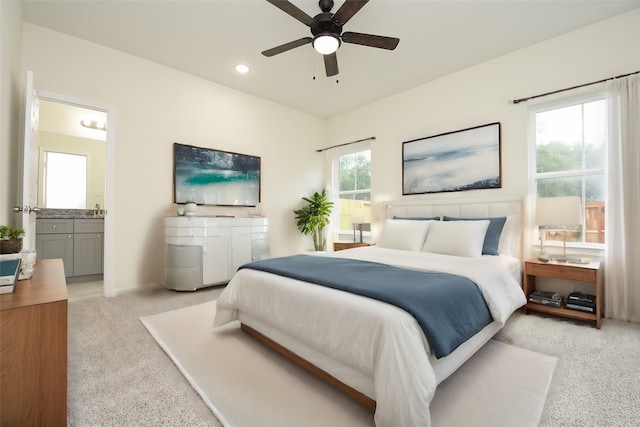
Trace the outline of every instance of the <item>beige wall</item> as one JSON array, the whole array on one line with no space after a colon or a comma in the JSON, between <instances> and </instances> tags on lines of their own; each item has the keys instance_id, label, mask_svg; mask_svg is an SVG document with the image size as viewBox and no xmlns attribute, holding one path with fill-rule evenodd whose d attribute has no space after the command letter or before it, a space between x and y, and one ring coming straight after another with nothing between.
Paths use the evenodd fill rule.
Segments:
<instances>
[{"instance_id":1,"label":"beige wall","mask_svg":"<svg viewBox=\"0 0 640 427\"><path fill-rule=\"evenodd\" d=\"M462 197L519 196L528 197L529 189L528 172L528 109L534 102L513 105L511 100L640 70L640 8L628 13L478 65L331 119L327 123L327 145L341 141L353 140L372 135L377 138L372 144L372 220L380 227L382 214L381 201L402 199L402 142L410 140L499 121L502 133L502 189L496 189L414 196L405 196L404 200L423 199L438 199ZM580 92L574 91L551 97L541 98L537 103L553 101ZM596 85L585 91L601 91L605 85Z\"/></svg>"},{"instance_id":2,"label":"beige wall","mask_svg":"<svg viewBox=\"0 0 640 427\"><path fill-rule=\"evenodd\" d=\"M21 51L22 29L22 15L21 8L18 2L8 1L0 1L0 225L19 226L20 217L10 210L17 203L18 183L16 179L20 172L18 167L21 114L21 101L23 94L21 87Z\"/></svg>"},{"instance_id":3,"label":"beige wall","mask_svg":"<svg viewBox=\"0 0 640 427\"><path fill-rule=\"evenodd\" d=\"M109 214L113 220L113 285L117 291L162 283L163 251L162 218L176 210L171 202L172 170L171 144L177 142L263 156L263 208L272 221L272 250L276 256L310 248L308 240L297 232L291 211L299 206L300 197L320 188L326 177L322 177L324 157L314 152L315 148L371 136L378 138L372 143L374 218L379 224L381 201L401 199L401 154L403 141L498 121L502 122L502 189L406 197L407 200L504 195L528 196L528 107L534 103L512 105L510 100L640 69L640 54L636 41L640 39L640 9L473 67L325 121L241 93L132 56L28 24L24 24L21 74L33 69L39 89L89 100L113 107L116 114L113 129L115 133L112 209ZM3 110L2 150L15 150L4 134L5 115ZM201 211L228 214L229 210L208 208ZM242 216L247 212L238 209L229 211ZM2 74L3 89L8 79Z\"/></svg>"},{"instance_id":4,"label":"beige wall","mask_svg":"<svg viewBox=\"0 0 640 427\"><path fill-rule=\"evenodd\" d=\"M311 245L296 229L292 210L299 207L300 198L323 185L320 155L314 152L324 142L324 121L145 60L40 27L25 23L23 37L23 74L32 69L39 90L95 102L113 109L115 118L109 122L109 131L114 133L113 171L107 181L112 180L113 194L107 194L108 221L112 221L110 251L112 271L106 272L114 290L119 291L163 283L164 250L163 217L175 213L177 207L172 204L173 142L238 152L262 157L262 191L263 209L271 220L273 255L291 254L302 250ZM199 208L199 214L230 214L247 217L247 209L210 208Z\"/></svg>"}]
</instances>

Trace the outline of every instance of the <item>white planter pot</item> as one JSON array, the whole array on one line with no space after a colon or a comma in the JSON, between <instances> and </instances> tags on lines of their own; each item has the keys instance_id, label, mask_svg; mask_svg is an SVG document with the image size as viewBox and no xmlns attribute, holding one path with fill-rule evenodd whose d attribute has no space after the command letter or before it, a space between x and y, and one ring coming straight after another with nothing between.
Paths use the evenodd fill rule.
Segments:
<instances>
[{"instance_id":1,"label":"white planter pot","mask_svg":"<svg viewBox=\"0 0 640 427\"><path fill-rule=\"evenodd\" d=\"M197 205L194 203L188 203L185 205L185 209L184 211L186 216L194 216L197 208Z\"/></svg>"}]
</instances>

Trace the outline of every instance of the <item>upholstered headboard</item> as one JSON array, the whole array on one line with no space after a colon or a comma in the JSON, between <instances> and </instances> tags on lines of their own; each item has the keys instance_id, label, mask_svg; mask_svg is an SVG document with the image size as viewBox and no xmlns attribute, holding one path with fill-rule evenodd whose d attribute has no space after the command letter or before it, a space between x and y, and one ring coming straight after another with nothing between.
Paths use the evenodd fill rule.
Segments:
<instances>
[{"instance_id":1,"label":"upholstered headboard","mask_svg":"<svg viewBox=\"0 0 640 427\"><path fill-rule=\"evenodd\" d=\"M384 203L386 219L392 219L396 216L403 217L440 217L447 216L469 218L508 217L506 222L503 233L509 233L509 238L513 239L511 254L515 257L522 259L523 249L522 235L523 225L523 201L521 197L504 197L502 198L475 198L429 201L392 201Z\"/></svg>"}]
</instances>

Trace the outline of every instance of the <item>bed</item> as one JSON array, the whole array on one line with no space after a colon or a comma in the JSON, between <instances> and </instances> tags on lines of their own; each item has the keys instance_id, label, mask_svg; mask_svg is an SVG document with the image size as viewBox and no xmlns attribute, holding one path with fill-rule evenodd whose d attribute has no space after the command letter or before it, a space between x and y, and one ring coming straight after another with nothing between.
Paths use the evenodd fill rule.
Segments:
<instances>
[{"instance_id":1,"label":"bed","mask_svg":"<svg viewBox=\"0 0 640 427\"><path fill-rule=\"evenodd\" d=\"M481 295L492 318L461 343L455 344L448 353L436 355L416 317L403 309L379 300L325 286L310 284L303 280L253 268L243 268L238 271L218 299L214 324L218 326L239 320L243 330L335 386L373 411L376 426L430 426L429 404L438 386L500 330L512 313L526 302L521 287L521 246L522 202L516 198L490 201L423 203L391 203L385 205L386 218L376 245L326 253L308 253L303 257L322 257L322 262L375 264L415 272L427 271L453 275L474 282Z\"/></svg>"}]
</instances>

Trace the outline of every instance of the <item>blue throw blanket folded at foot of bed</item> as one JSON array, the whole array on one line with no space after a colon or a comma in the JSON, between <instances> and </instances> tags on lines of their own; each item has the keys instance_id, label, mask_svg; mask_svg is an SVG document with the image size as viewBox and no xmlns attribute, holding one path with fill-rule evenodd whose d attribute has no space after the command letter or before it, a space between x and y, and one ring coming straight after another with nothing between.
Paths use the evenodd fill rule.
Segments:
<instances>
[{"instance_id":1,"label":"blue throw blanket folded at foot of bed","mask_svg":"<svg viewBox=\"0 0 640 427\"><path fill-rule=\"evenodd\" d=\"M447 355L493 320L487 306L477 285L467 278L446 273L411 270L374 262L328 257L305 255L295 255L252 262L239 267L263 271L361 295L395 305L413 315L423 330L433 352L438 359Z\"/></svg>"}]
</instances>

